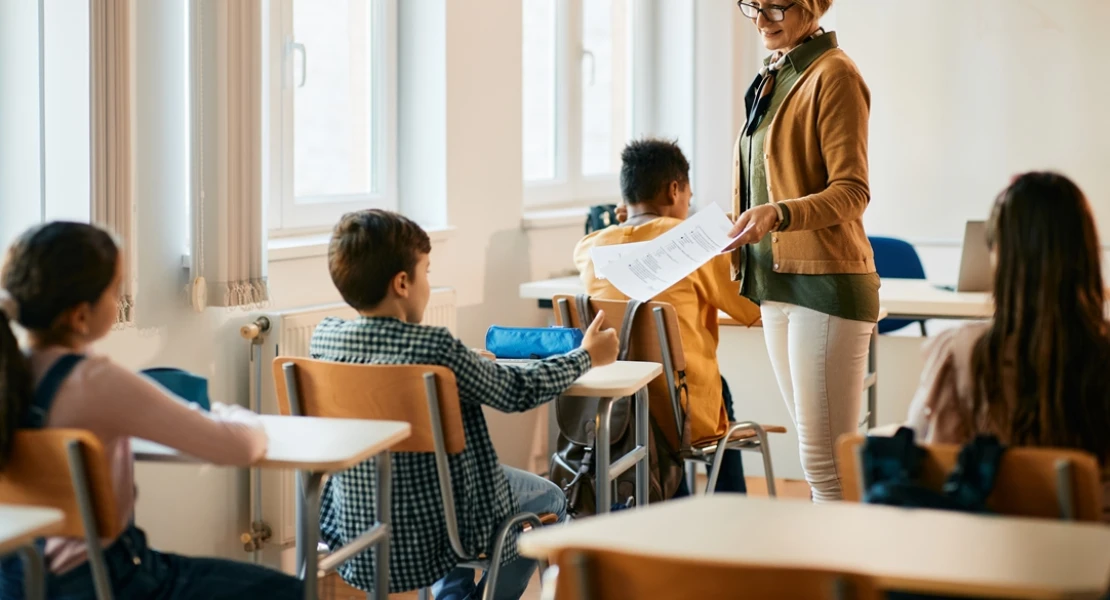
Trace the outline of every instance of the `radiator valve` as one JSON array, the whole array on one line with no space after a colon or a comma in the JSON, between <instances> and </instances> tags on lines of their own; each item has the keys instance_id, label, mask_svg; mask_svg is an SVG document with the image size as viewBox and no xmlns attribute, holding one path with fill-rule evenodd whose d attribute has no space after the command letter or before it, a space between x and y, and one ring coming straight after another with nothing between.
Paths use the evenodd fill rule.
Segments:
<instances>
[{"instance_id":1,"label":"radiator valve","mask_svg":"<svg viewBox=\"0 0 1110 600\"><path fill-rule=\"evenodd\" d=\"M240 335L245 339L253 341L258 340L262 334L268 332L270 328L270 320L266 317L260 317L251 323L244 325L240 328Z\"/></svg>"},{"instance_id":2,"label":"radiator valve","mask_svg":"<svg viewBox=\"0 0 1110 600\"><path fill-rule=\"evenodd\" d=\"M272 530L269 524L264 521L256 521L251 524L251 531L241 534L240 539L244 546L245 552L250 552L260 550L264 542L267 542L272 536Z\"/></svg>"}]
</instances>

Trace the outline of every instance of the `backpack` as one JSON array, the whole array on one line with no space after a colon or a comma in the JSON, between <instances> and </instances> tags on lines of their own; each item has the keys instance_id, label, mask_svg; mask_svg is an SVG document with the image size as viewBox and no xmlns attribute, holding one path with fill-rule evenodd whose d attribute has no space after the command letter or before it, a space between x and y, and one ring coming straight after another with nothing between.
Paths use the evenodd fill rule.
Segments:
<instances>
[{"instance_id":1,"label":"backpack","mask_svg":"<svg viewBox=\"0 0 1110 600\"><path fill-rule=\"evenodd\" d=\"M618 224L618 220L616 214L616 204L603 204L589 207L585 227L585 234L589 234L596 231Z\"/></svg>"},{"instance_id":2,"label":"backpack","mask_svg":"<svg viewBox=\"0 0 1110 600\"><path fill-rule=\"evenodd\" d=\"M567 497L568 513L577 518L596 513L596 435L595 431L599 398L561 397L555 401L556 420L559 430L557 450L552 456L548 477L562 488ZM649 474L648 501L652 503L671 498L678 488L684 474L684 463L677 451L670 446L655 420L649 417ZM610 457L617 459L636 448L632 397L625 397L613 402L610 426ZM635 469L629 469L616 478L613 511L633 507L635 494ZM635 315L642 303L630 299L619 333L620 349L618 360L625 360L629 350L629 339ZM592 319L588 296L581 295L575 298L583 326L588 326Z\"/></svg>"},{"instance_id":3,"label":"backpack","mask_svg":"<svg viewBox=\"0 0 1110 600\"><path fill-rule=\"evenodd\" d=\"M863 502L893 506L927 508L984 514L990 512L985 504L993 489L1001 461L1006 449L995 436L978 436L961 449L955 466L939 492L925 487L919 481L925 450L914 444L914 430L903 427L892 437L867 437L862 452L862 476L865 490Z\"/></svg>"}]
</instances>

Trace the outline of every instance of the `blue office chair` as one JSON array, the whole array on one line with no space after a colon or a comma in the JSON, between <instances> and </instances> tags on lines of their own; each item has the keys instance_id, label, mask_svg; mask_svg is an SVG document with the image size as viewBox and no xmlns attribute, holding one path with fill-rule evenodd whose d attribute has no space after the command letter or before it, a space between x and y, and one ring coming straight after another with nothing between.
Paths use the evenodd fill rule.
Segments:
<instances>
[{"instance_id":1,"label":"blue office chair","mask_svg":"<svg viewBox=\"0 0 1110 600\"><path fill-rule=\"evenodd\" d=\"M876 268L880 277L887 278L916 279L924 280L926 277L922 263L914 247L906 241L894 238L880 237L868 237L873 249ZM927 334L924 320L914 320L892 319L887 318L879 322L879 333L883 334L899 330L916 322L920 327L923 337Z\"/></svg>"}]
</instances>

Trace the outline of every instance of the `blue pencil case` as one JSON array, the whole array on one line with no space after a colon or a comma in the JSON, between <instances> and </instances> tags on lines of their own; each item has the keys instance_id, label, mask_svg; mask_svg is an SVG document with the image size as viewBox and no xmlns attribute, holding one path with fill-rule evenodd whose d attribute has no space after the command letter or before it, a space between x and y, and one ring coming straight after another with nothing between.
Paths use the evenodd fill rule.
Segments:
<instances>
[{"instance_id":1,"label":"blue pencil case","mask_svg":"<svg viewBox=\"0 0 1110 600\"><path fill-rule=\"evenodd\" d=\"M579 347L583 339L583 334L579 329L557 327L543 328L522 328L491 326L487 331L485 342L486 350L500 359L540 359L567 353Z\"/></svg>"},{"instance_id":2,"label":"blue pencil case","mask_svg":"<svg viewBox=\"0 0 1110 600\"><path fill-rule=\"evenodd\" d=\"M141 373L153 380L169 391L185 400L196 404L205 410L210 410L210 402L208 394L207 379L179 369L167 367L144 369Z\"/></svg>"}]
</instances>

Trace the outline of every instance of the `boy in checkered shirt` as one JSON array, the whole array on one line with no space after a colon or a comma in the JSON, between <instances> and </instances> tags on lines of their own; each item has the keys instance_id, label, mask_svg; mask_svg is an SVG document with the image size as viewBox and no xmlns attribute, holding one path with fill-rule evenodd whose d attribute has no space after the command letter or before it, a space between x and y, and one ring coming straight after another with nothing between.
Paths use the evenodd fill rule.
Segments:
<instances>
[{"instance_id":1,"label":"boy in checkered shirt","mask_svg":"<svg viewBox=\"0 0 1110 600\"><path fill-rule=\"evenodd\" d=\"M360 312L357 320L326 319L315 329L309 354L316 359L365 364L425 364L447 366L457 378L465 441L464 452L449 457L460 535L465 551L473 557L490 554L492 537L503 519L519 512L554 513L562 520L565 515L565 496L556 485L538 476L500 465L487 431L482 404L506 412L523 412L556 398L589 368L614 362L619 346L614 330L600 330L601 313L587 332L580 349L526 366L503 366L469 349L443 328L420 325L430 295L429 270L430 238L417 224L398 214L374 209L345 215L333 232L329 249L330 276L346 302ZM477 598L484 588L485 579L475 586L473 570L456 566L459 560L449 543L433 454L394 452L390 592L398 592L431 586L437 600ZM325 486L321 507L321 536L333 550L356 538L374 520L373 463L369 461L330 478ZM497 599L516 599L525 591L536 562L518 556L514 539L507 545L496 588ZM373 553L361 553L339 569L346 582L366 591L373 588Z\"/></svg>"}]
</instances>

